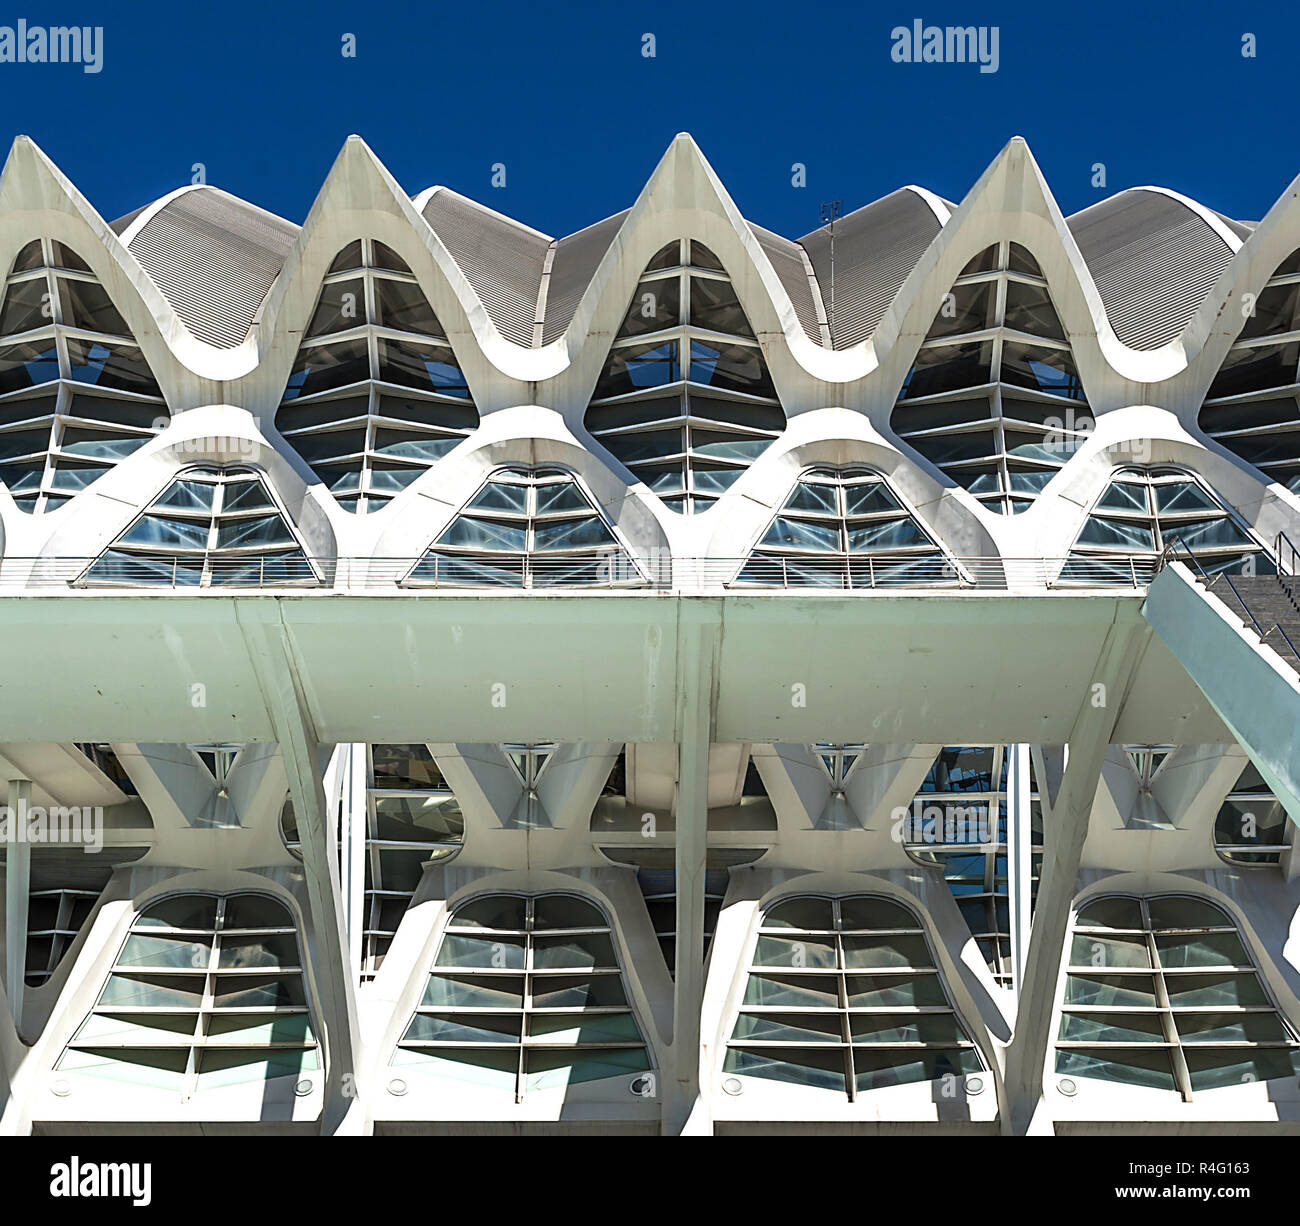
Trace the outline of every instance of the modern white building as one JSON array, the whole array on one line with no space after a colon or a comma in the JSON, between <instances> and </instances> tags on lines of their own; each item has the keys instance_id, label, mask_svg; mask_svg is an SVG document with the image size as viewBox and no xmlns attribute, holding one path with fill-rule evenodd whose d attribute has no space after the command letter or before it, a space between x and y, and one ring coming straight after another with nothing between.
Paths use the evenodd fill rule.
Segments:
<instances>
[{"instance_id":1,"label":"modern white building","mask_svg":"<svg viewBox=\"0 0 1300 1226\"><path fill-rule=\"evenodd\" d=\"M1258 223L1236 221L1161 187L1129 189L1065 218L1022 140L1011 141L959 205L907 186L795 242L747 222L690 137L678 136L629 210L558 240L441 187L408 197L360 139L349 138L301 227L207 185L183 188L109 224L27 137L16 139L0 177L0 774L7 785L0 1031L0 1133L573 1134L1284 1132L1300 1130L1300 733L1296 583L1300 521L1300 180Z\"/></svg>"}]
</instances>

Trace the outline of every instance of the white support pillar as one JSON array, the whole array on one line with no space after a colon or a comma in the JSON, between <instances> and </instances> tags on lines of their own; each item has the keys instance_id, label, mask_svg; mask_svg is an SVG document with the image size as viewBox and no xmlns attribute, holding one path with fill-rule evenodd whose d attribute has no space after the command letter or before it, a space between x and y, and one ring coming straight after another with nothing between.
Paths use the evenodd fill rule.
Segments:
<instances>
[{"instance_id":1,"label":"white support pillar","mask_svg":"<svg viewBox=\"0 0 1300 1226\"><path fill-rule=\"evenodd\" d=\"M21 1033L22 1020L30 886L30 848L26 826L28 806L30 802L30 780L14 779L8 783L9 824L6 849L5 970L5 987L14 1022Z\"/></svg>"},{"instance_id":2,"label":"white support pillar","mask_svg":"<svg viewBox=\"0 0 1300 1226\"><path fill-rule=\"evenodd\" d=\"M708 779L719 625L692 621L678 626L678 705L679 759L676 804L676 941L673 1034L669 1083L665 1087L663 1130L666 1135L711 1133L707 1101L707 1070L702 1093L701 1021L704 990L704 890L707 848Z\"/></svg>"},{"instance_id":3,"label":"white support pillar","mask_svg":"<svg viewBox=\"0 0 1300 1226\"><path fill-rule=\"evenodd\" d=\"M366 1116L360 1072L360 1033L356 997L356 978L351 971L335 836L331 832L320 766L320 746L298 682L286 630L274 604L246 600L234 602L269 717L279 744L297 817L316 955L313 964L326 1066L325 1098L320 1127L323 1135L357 1135L372 1132L372 1124Z\"/></svg>"},{"instance_id":4,"label":"white support pillar","mask_svg":"<svg viewBox=\"0 0 1300 1226\"><path fill-rule=\"evenodd\" d=\"M369 771L367 745L362 742L340 747L347 755L340 801L342 816L342 837L346 840L344 862L344 882L350 959L354 980L359 983L363 956L365 935L368 919L365 895L365 875L369 827L368 806Z\"/></svg>"},{"instance_id":5,"label":"white support pillar","mask_svg":"<svg viewBox=\"0 0 1300 1226\"><path fill-rule=\"evenodd\" d=\"M1022 989L1031 928L1032 884L1032 808L1030 780L1030 745L1022 743L1007 745L1008 765L1008 811L1007 815L1008 877L1011 970L1014 991L1018 994Z\"/></svg>"},{"instance_id":6,"label":"white support pillar","mask_svg":"<svg viewBox=\"0 0 1300 1226\"><path fill-rule=\"evenodd\" d=\"M1088 832L1092 808L1104 759L1146 638L1140 627L1112 625L1100 652L1089 687L1082 695L1066 748L1066 767L1045 835L1043 869L1012 1040L1007 1053L1005 1100L1002 1111L1003 1130L1017 1135L1050 1131L1050 1122L1042 1109L1044 1069L1052 1037L1049 1032L1083 845Z\"/></svg>"}]
</instances>

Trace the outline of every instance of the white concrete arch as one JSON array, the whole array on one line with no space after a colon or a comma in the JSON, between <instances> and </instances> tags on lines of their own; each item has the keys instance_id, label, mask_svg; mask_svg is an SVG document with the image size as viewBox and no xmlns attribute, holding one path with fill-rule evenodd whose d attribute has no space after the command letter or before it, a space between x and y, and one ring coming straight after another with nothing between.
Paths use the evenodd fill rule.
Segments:
<instances>
[{"instance_id":1,"label":"white concrete arch","mask_svg":"<svg viewBox=\"0 0 1300 1226\"><path fill-rule=\"evenodd\" d=\"M259 363L235 389L241 403L272 422L283 396L287 379L328 268L340 251L357 238L374 238L386 244L408 264L439 321L464 374L479 414L525 397L528 372L510 369L516 353L529 353L502 339L465 275L413 203L362 140L350 136L339 153L254 324L259 341Z\"/></svg>"},{"instance_id":2,"label":"white concrete arch","mask_svg":"<svg viewBox=\"0 0 1300 1226\"><path fill-rule=\"evenodd\" d=\"M38 551L40 558L88 558L98 556L134 518L187 467L247 467L261 472L282 504L309 557L329 559L338 556L337 536L327 510L290 461L265 440L247 412L216 404L184 414L166 430L108 472L59 511Z\"/></svg>"},{"instance_id":3,"label":"white concrete arch","mask_svg":"<svg viewBox=\"0 0 1300 1226\"><path fill-rule=\"evenodd\" d=\"M632 557L662 556L669 547L669 537L658 515L668 514L644 488L630 487L575 438L557 412L537 406L521 405L496 414L392 502L404 510L380 517L383 521L372 548L376 557L413 558L421 556L492 472L505 467L556 466L575 473Z\"/></svg>"}]
</instances>

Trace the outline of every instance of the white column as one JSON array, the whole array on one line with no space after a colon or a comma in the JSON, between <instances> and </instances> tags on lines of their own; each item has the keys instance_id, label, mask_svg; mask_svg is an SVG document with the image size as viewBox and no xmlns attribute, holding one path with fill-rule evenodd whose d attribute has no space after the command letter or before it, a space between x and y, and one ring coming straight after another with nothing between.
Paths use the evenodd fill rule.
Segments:
<instances>
[{"instance_id":1,"label":"white column","mask_svg":"<svg viewBox=\"0 0 1300 1226\"><path fill-rule=\"evenodd\" d=\"M280 748L296 813L317 958L315 964L320 1028L326 1062L325 1099L320 1128L323 1135L371 1133L373 1125L366 1117L360 1077L360 1033L357 1009L356 977L351 971L336 837L330 829L331 808L326 803L320 760L320 743L296 673L286 631L272 602L258 604L256 598L234 603L263 698Z\"/></svg>"},{"instance_id":2,"label":"white column","mask_svg":"<svg viewBox=\"0 0 1300 1226\"><path fill-rule=\"evenodd\" d=\"M707 1084L701 1093L701 1023L704 989L704 885L706 868L709 752L712 736L713 696L718 625L689 622L678 628L678 710L679 756L676 804L676 948L671 1080L665 1088L663 1131L669 1135L711 1132L707 1107Z\"/></svg>"},{"instance_id":3,"label":"white column","mask_svg":"<svg viewBox=\"0 0 1300 1226\"><path fill-rule=\"evenodd\" d=\"M15 1025L21 1030L30 886L30 844L27 839L26 820L30 794L30 780L9 780L8 788L9 826L6 850L6 886L5 943L6 991Z\"/></svg>"},{"instance_id":4,"label":"white column","mask_svg":"<svg viewBox=\"0 0 1300 1226\"><path fill-rule=\"evenodd\" d=\"M1021 743L1007 746L1008 766L1007 803L1008 881L1011 965L1014 991L1018 994L1022 988L1030 934L1032 895L1032 804L1030 794L1030 745Z\"/></svg>"},{"instance_id":5,"label":"white column","mask_svg":"<svg viewBox=\"0 0 1300 1226\"><path fill-rule=\"evenodd\" d=\"M1066 767L1045 835L1043 871L1018 1005L1014 1036L1008 1049L1002 1115L1002 1131L1017 1134L1051 1131L1048 1113L1042 1110L1044 1071L1053 1035L1049 1033L1080 861L1104 759L1146 638L1137 627L1116 624L1110 628L1088 687L1083 691L1068 740Z\"/></svg>"},{"instance_id":6,"label":"white column","mask_svg":"<svg viewBox=\"0 0 1300 1226\"><path fill-rule=\"evenodd\" d=\"M346 839L345 872L343 887L345 891L350 955L354 979L359 981L364 947L364 932L369 919L365 896L365 875L369 826L368 815L368 756L366 743L354 743L346 746L348 756L341 798L343 835Z\"/></svg>"}]
</instances>

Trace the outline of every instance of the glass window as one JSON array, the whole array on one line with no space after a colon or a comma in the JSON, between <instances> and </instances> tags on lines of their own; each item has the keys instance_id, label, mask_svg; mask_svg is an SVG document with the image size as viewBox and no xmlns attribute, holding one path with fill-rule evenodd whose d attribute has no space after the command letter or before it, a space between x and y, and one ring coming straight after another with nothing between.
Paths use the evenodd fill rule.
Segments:
<instances>
[{"instance_id":1,"label":"glass window","mask_svg":"<svg viewBox=\"0 0 1300 1226\"><path fill-rule=\"evenodd\" d=\"M278 507L263 474L253 469L197 467L183 470L76 581L84 585L213 586L316 585L322 581L297 538L286 513Z\"/></svg>"},{"instance_id":2,"label":"glass window","mask_svg":"<svg viewBox=\"0 0 1300 1226\"><path fill-rule=\"evenodd\" d=\"M434 311L406 262L377 239L355 240L338 255L323 286L289 379L276 420L278 428L345 508L356 513L379 511L475 429L479 421L462 371ZM323 427L353 424L345 451L332 446L341 439L319 439ZM321 342L319 338L356 329L348 339Z\"/></svg>"},{"instance_id":3,"label":"glass window","mask_svg":"<svg viewBox=\"0 0 1300 1226\"><path fill-rule=\"evenodd\" d=\"M175 1092L183 1101L202 1091L281 1077L299 1078L322 1067L306 996L297 930L290 912L277 900L265 895L242 893L223 896L189 894L166 899L145 909L137 917L97 1001L55 1064L60 1073Z\"/></svg>"},{"instance_id":4,"label":"glass window","mask_svg":"<svg viewBox=\"0 0 1300 1226\"><path fill-rule=\"evenodd\" d=\"M597 382L585 422L594 437L674 510L685 515L706 511L784 428L785 422L763 355L735 290L715 256L699 243L689 243L690 265L683 264L678 243L663 249L649 265L632 296L624 321ZM658 427L669 420L681 423L672 431ZM697 386L714 390L697 395Z\"/></svg>"},{"instance_id":5,"label":"glass window","mask_svg":"<svg viewBox=\"0 0 1300 1226\"><path fill-rule=\"evenodd\" d=\"M924 929L909 909L889 899L867 896L833 898L803 896L781 900L764 913L740 1008L727 1048L723 1069L733 1074L835 1091L854 1101L858 1095L883 1087L981 1071L984 1062L949 1002Z\"/></svg>"},{"instance_id":6,"label":"glass window","mask_svg":"<svg viewBox=\"0 0 1300 1226\"><path fill-rule=\"evenodd\" d=\"M1286 851L1290 850L1291 838L1287 812L1253 765L1248 764L1222 804L1216 818L1214 833L1215 849L1222 858L1232 864L1251 866L1277 865Z\"/></svg>"},{"instance_id":7,"label":"glass window","mask_svg":"<svg viewBox=\"0 0 1300 1226\"><path fill-rule=\"evenodd\" d=\"M1214 903L1190 896L1171 895L1141 899L1124 897L1095 899L1079 910L1074 923L1056 1052L1057 1073L1174 1091L1190 1102L1196 1092L1257 1080L1292 1079L1300 1068L1300 1041L1274 1006L1232 919Z\"/></svg>"},{"instance_id":8,"label":"glass window","mask_svg":"<svg viewBox=\"0 0 1300 1226\"><path fill-rule=\"evenodd\" d=\"M957 582L956 568L912 514L906 510L880 474L861 468L818 468L805 471L734 580L737 585L778 586L837 586L847 588Z\"/></svg>"},{"instance_id":9,"label":"glass window","mask_svg":"<svg viewBox=\"0 0 1300 1226\"><path fill-rule=\"evenodd\" d=\"M1126 586L1145 585L1153 575L1158 556L1173 544L1192 554L1208 574L1226 573L1273 574L1276 568L1267 550L1253 538L1236 516L1191 474L1178 469L1153 467L1117 469L1080 531L1058 582L1113 583Z\"/></svg>"},{"instance_id":10,"label":"glass window","mask_svg":"<svg viewBox=\"0 0 1300 1226\"><path fill-rule=\"evenodd\" d=\"M645 580L576 476L560 469L501 469L493 473L442 533L403 581L408 584L532 587L640 585Z\"/></svg>"},{"instance_id":11,"label":"glass window","mask_svg":"<svg viewBox=\"0 0 1300 1226\"><path fill-rule=\"evenodd\" d=\"M946 746L939 752L900 830L904 846L915 861L939 869L997 985L1013 988L1010 915L1009 830L1009 762L1017 746ZM1038 785L1040 749L1029 747L1030 906L1036 901L1043 855L1043 808Z\"/></svg>"},{"instance_id":12,"label":"glass window","mask_svg":"<svg viewBox=\"0 0 1300 1226\"><path fill-rule=\"evenodd\" d=\"M1015 243L994 244L966 266L943 302L899 394L890 425L909 445L993 511L1014 515L1029 507L1086 436L1091 423L1086 410L1064 410L1058 400L1084 401L1084 393L1064 330L1038 266L1026 250ZM951 427L978 422L983 429L954 433ZM1008 430L997 425L1003 420L1037 428Z\"/></svg>"},{"instance_id":13,"label":"glass window","mask_svg":"<svg viewBox=\"0 0 1300 1226\"><path fill-rule=\"evenodd\" d=\"M629 1002L610 925L600 909L585 899L554 893L531 896L502 894L484 896L462 905L450 917L430 973L426 991L390 1062L405 1077L431 1077L469 1083L523 1102L531 1095L565 1090L569 1085L648 1073L654 1066Z\"/></svg>"},{"instance_id":14,"label":"glass window","mask_svg":"<svg viewBox=\"0 0 1300 1226\"><path fill-rule=\"evenodd\" d=\"M1278 267L1255 299L1253 313L1244 319L1238 342L1231 347L1211 387L1199 418L1201 428L1243 459L1261 469L1267 478L1300 490L1300 430L1278 430L1280 425L1300 426L1300 414L1295 395L1300 344L1293 335L1300 327L1297 317L1300 287L1294 280L1298 253L1294 253ZM1259 341L1289 335L1293 338L1265 344Z\"/></svg>"},{"instance_id":15,"label":"glass window","mask_svg":"<svg viewBox=\"0 0 1300 1226\"><path fill-rule=\"evenodd\" d=\"M57 509L155 434L168 414L158 385L113 301L82 260L59 243L38 239L27 244L19 254L0 303L0 425L45 415L40 431L11 434L0 446L0 461L23 461L0 470L18 506L29 513ZM88 416L103 427L94 433L69 428L69 423ZM40 386L45 394L35 401L23 392ZM104 393L84 391L88 387L104 389ZM20 335L29 339L7 343ZM41 414L32 412L39 402Z\"/></svg>"},{"instance_id":16,"label":"glass window","mask_svg":"<svg viewBox=\"0 0 1300 1226\"><path fill-rule=\"evenodd\" d=\"M425 863L449 859L458 853L464 840L464 819L460 806L426 745L400 744L373 744L368 747L369 766L365 842L365 902L360 977L362 983L372 980L381 966L402 918L421 880ZM283 806L280 823L284 844L295 856L301 856L301 845L293 803L289 798Z\"/></svg>"}]
</instances>

